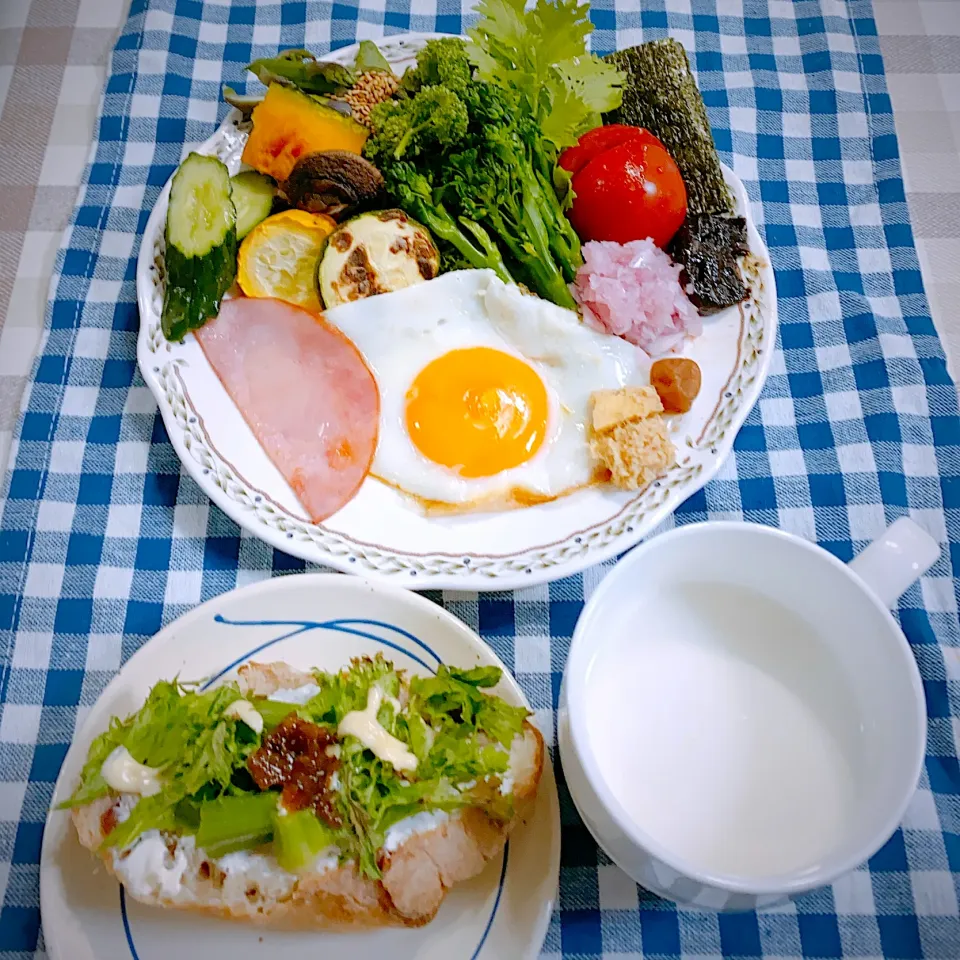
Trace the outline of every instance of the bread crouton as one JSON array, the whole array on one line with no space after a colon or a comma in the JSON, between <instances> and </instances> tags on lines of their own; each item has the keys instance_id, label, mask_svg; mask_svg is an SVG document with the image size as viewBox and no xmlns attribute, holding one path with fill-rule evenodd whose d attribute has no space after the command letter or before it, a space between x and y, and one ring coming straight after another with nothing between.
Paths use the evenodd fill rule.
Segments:
<instances>
[{"instance_id":1,"label":"bread crouton","mask_svg":"<svg viewBox=\"0 0 960 960\"><path fill-rule=\"evenodd\" d=\"M668 435L667 425L661 415L663 408L656 390L651 386L598 391L593 394L593 435L590 441L591 454L609 474L610 483L619 488L629 490L643 489L672 465L676 459L676 450Z\"/></svg>"},{"instance_id":2,"label":"bread crouton","mask_svg":"<svg viewBox=\"0 0 960 960\"><path fill-rule=\"evenodd\" d=\"M592 426L595 434L601 434L621 424L636 420L641 420L664 410L655 388L651 387L628 387L595 391L592 395L593 406L592 415Z\"/></svg>"}]
</instances>

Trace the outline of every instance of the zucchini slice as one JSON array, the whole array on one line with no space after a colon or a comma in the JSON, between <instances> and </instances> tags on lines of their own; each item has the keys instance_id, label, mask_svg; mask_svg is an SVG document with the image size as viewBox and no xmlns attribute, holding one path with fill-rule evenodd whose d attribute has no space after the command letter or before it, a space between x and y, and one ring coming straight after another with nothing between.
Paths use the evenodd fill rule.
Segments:
<instances>
[{"instance_id":1,"label":"zucchini slice","mask_svg":"<svg viewBox=\"0 0 960 960\"><path fill-rule=\"evenodd\" d=\"M239 172L231 178L232 197L236 212L236 227L238 240L245 238L253 228L271 213L276 191L275 185L271 178L252 170Z\"/></svg>"},{"instance_id":2,"label":"zucchini slice","mask_svg":"<svg viewBox=\"0 0 960 960\"><path fill-rule=\"evenodd\" d=\"M318 264L318 281L324 306L329 309L344 303L383 293L394 291L435 278L439 271L439 253L427 229L400 210L381 210L365 213L344 222L328 239Z\"/></svg>"},{"instance_id":3,"label":"zucchini slice","mask_svg":"<svg viewBox=\"0 0 960 960\"><path fill-rule=\"evenodd\" d=\"M182 340L189 331L197 329L217 313L223 295L233 283L237 268L236 212L231 196L231 183L227 167L216 158L192 153L182 163L173 178L168 206L165 230L165 263L166 283L161 323L165 337L172 341Z\"/></svg>"}]
</instances>

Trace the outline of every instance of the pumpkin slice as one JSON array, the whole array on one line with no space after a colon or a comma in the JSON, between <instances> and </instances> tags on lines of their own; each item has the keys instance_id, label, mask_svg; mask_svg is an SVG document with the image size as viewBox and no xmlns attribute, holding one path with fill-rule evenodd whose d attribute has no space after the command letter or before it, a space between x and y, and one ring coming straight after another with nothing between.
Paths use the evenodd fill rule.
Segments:
<instances>
[{"instance_id":1,"label":"pumpkin slice","mask_svg":"<svg viewBox=\"0 0 960 960\"><path fill-rule=\"evenodd\" d=\"M360 154L369 132L366 128L354 120L293 88L272 84L261 102L254 108L252 116L253 126L242 155L243 162L279 181L287 179L299 157L315 152L338 149Z\"/></svg>"}]
</instances>

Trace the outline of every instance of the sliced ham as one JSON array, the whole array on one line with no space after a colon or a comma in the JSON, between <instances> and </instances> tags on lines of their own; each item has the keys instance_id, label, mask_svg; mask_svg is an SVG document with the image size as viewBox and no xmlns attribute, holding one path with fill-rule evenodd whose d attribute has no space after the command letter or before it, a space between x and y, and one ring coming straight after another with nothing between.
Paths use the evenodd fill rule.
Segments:
<instances>
[{"instance_id":1,"label":"sliced ham","mask_svg":"<svg viewBox=\"0 0 960 960\"><path fill-rule=\"evenodd\" d=\"M312 521L319 523L336 512L354 496L370 468L376 449L379 418L379 395L375 380L356 347L345 336L312 313L275 299L233 298L223 301L219 314L195 334L215 372L267 454L291 486Z\"/></svg>"}]
</instances>

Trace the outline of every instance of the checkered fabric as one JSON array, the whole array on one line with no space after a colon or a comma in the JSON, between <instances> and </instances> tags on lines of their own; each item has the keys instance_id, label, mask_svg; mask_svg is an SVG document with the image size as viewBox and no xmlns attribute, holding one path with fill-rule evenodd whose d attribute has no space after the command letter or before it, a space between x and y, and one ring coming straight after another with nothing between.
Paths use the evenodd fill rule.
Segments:
<instances>
[{"instance_id":1,"label":"checkered fabric","mask_svg":"<svg viewBox=\"0 0 960 960\"><path fill-rule=\"evenodd\" d=\"M956 315L955 306L960 290L960 165L956 162L960 151L960 5L953 0L874 0L874 13L883 52L888 87L901 146L901 162L916 244L930 307L947 352L949 366L955 377L960 369L960 321L943 323L940 319Z\"/></svg>"},{"instance_id":2,"label":"checkered fabric","mask_svg":"<svg viewBox=\"0 0 960 960\"><path fill-rule=\"evenodd\" d=\"M937 566L902 598L898 614L921 666L930 714L928 755L919 791L895 837L864 867L827 889L765 914L717 915L679 909L638 889L597 851L560 784L564 831L560 901L543 950L550 958L960 958L960 765L960 643L952 556L960 547L960 428L956 397L925 301L903 194L896 139L869 0L645 0L596 0L594 46L600 52L670 33L691 50L722 155L745 182L777 272L782 337L762 399L738 437L735 453L717 479L680 509L671 524L732 517L777 525L810 538L846 561L897 517L908 513L940 541L944 553ZM458 0L306 0L136 0L112 58L97 133L75 212L58 254L44 344L28 385L0 510L0 958L44 956L38 904L38 865L42 826L57 773L75 729L119 666L156 631L200 601L252 580L303 570L305 565L239 532L182 471L134 362L137 327L134 274L138 237L161 188L188 147L208 137L224 114L219 84L244 85L243 64L284 47L305 45L317 51L408 29L460 32L468 18ZM605 571L595 569L564 581L511 594L442 594L434 598L479 631L515 671L546 730L550 731L566 652L582 603Z\"/></svg>"},{"instance_id":3,"label":"checkered fabric","mask_svg":"<svg viewBox=\"0 0 960 960\"><path fill-rule=\"evenodd\" d=\"M0 0L0 475L4 471L21 398L41 336L49 283L62 233L69 222L86 162L109 55L128 5L126 0Z\"/></svg>"}]
</instances>

